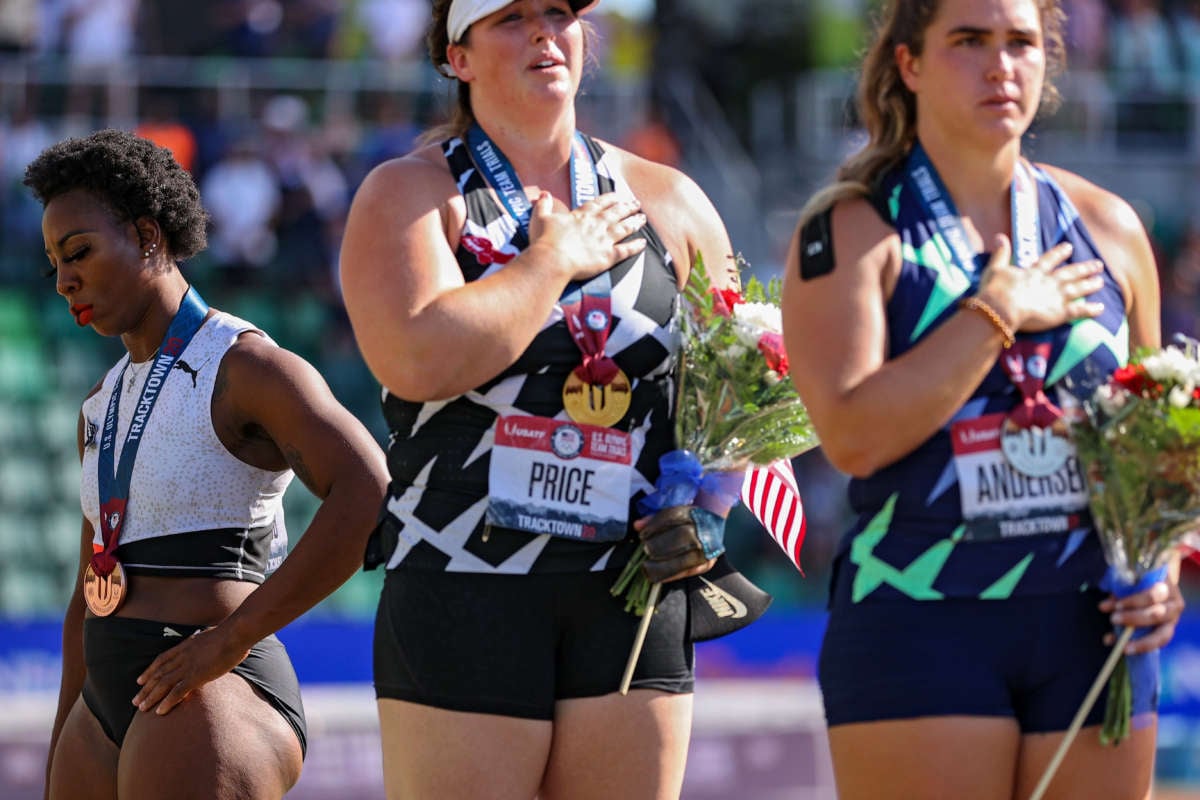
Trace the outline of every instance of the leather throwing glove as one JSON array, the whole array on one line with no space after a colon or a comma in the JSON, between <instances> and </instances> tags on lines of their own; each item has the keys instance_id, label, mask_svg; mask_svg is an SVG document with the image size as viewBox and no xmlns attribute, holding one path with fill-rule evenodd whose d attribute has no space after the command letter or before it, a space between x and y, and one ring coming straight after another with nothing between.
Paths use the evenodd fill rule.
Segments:
<instances>
[{"instance_id":1,"label":"leather throwing glove","mask_svg":"<svg viewBox=\"0 0 1200 800\"><path fill-rule=\"evenodd\" d=\"M703 564L724 552L723 538L725 519L703 508L685 505L668 507L655 513L639 533L647 558L642 567L643 573L650 582L657 583L681 572Z\"/></svg>"}]
</instances>

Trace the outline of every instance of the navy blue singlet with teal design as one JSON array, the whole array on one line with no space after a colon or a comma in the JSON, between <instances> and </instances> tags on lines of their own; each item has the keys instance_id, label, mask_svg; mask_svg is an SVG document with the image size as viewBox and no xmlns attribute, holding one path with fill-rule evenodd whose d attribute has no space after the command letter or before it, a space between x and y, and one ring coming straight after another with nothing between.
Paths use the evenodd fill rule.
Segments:
<instances>
[{"instance_id":1,"label":"navy blue singlet with teal design","mask_svg":"<svg viewBox=\"0 0 1200 800\"><path fill-rule=\"evenodd\" d=\"M905 458L849 485L849 501L858 518L841 543L834 574L833 602L896 599L933 600L951 597L1001 599L1016 595L1079 591L1097 583L1106 569L1103 554L1092 528L1084 526L1066 533L974 542L966 538L960 489L950 434L953 423L1013 409L1022 396L998 362L950 423ZM886 306L890 359L900 357L956 312L959 299L975 292L969 277L944 254L950 253L935 225L929 224L907 182L903 163L882 182L875 204L900 235L903 263L893 296ZM1052 344L1046 393L1054 400L1057 391L1079 393L1128 359L1128 331L1123 292L1106 266L1101 289L1087 299L1104 303L1104 311L1098 318L1081 320L1040 335ZM1061 188L1042 169L1031 168L1037 184L1042 252L1066 240L1073 245L1072 263L1098 258L1098 251L1079 214Z\"/></svg>"}]
</instances>

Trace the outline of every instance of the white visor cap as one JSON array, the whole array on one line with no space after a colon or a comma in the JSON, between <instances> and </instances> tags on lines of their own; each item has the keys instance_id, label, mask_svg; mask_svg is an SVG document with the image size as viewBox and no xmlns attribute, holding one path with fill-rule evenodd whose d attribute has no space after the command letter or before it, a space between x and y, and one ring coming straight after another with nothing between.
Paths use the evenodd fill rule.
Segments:
<instances>
[{"instance_id":1,"label":"white visor cap","mask_svg":"<svg viewBox=\"0 0 1200 800\"><path fill-rule=\"evenodd\" d=\"M448 15L447 30L449 43L457 43L473 23L511 4L515 0L452 0ZM577 15L585 13L598 4L599 0L569 0L569 4Z\"/></svg>"}]
</instances>

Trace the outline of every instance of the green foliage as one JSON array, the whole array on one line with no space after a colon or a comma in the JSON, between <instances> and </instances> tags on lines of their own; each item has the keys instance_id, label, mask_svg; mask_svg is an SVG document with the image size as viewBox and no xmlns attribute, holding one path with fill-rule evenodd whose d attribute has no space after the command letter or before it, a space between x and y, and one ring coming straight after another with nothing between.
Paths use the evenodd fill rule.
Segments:
<instances>
[{"instance_id":1,"label":"green foliage","mask_svg":"<svg viewBox=\"0 0 1200 800\"><path fill-rule=\"evenodd\" d=\"M684 294L678 316L682 345L679 370L676 433L678 446L694 452L707 470L741 469L750 464L764 465L782 458L793 457L819 444L807 412L788 376L770 371L763 355L748 342L745 324L720 312L702 256L697 255ZM778 307L780 300L780 282L776 279L764 284L752 275L745 285L743 296L748 303L763 303Z\"/></svg>"}]
</instances>

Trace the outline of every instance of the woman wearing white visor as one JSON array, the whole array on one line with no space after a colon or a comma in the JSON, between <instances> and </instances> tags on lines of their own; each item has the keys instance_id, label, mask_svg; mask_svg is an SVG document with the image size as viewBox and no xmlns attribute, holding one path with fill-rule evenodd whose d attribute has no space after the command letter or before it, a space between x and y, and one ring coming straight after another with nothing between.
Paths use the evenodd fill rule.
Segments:
<instances>
[{"instance_id":1,"label":"woman wearing white visor","mask_svg":"<svg viewBox=\"0 0 1200 800\"><path fill-rule=\"evenodd\" d=\"M667 584L627 695L617 692L639 621L608 590L646 531L694 540L686 514L643 524L634 505L654 487L660 455L674 448L671 397L676 361L670 321L691 263L700 252L721 286L736 282L730 243L722 221L702 191L683 174L577 132L575 103L590 33L580 16L596 5L582 0L435 0L428 44L434 66L458 81L456 116L408 156L379 165L363 182L352 207L340 260L345 300L361 351L383 388L383 409L391 430L389 498L366 562L389 570L377 616L374 665L388 794L392 798L604 798L676 798L681 789L692 715L693 662L686 599L677 579L707 571L713 562L688 546L656 565Z\"/></svg>"}]
</instances>

